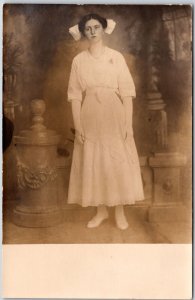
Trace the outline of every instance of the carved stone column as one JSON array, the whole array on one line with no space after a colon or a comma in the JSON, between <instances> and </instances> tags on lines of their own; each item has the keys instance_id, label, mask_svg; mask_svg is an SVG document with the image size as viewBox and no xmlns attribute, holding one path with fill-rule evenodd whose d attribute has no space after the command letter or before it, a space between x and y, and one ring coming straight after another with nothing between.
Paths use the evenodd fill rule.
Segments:
<instances>
[{"instance_id":1,"label":"carved stone column","mask_svg":"<svg viewBox=\"0 0 195 300\"><path fill-rule=\"evenodd\" d=\"M167 114L165 110L166 105L158 88L159 76L159 70L160 52L159 48L160 42L160 36L162 28L160 19L160 15L161 14L157 13L154 19L154 14L152 14L153 18L151 17L150 23L150 27L148 41L147 57L148 61L148 66L147 89L147 96L149 115L148 120L150 121L151 127L150 127L153 134L154 141L152 150L156 152L156 151L160 152L165 151L168 144L167 129Z\"/></svg>"},{"instance_id":2,"label":"carved stone column","mask_svg":"<svg viewBox=\"0 0 195 300\"><path fill-rule=\"evenodd\" d=\"M52 226L63 221L63 214L58 197L58 183L57 160L57 145L59 141L59 135L57 135L55 131L49 130L43 125L43 119L42 115L45 110L45 101L38 99L36 99L31 102L31 109L33 116L31 130L24 130L20 132L20 135L14 137L14 142L16 147L17 169L17 176L20 200L13 212L13 222L18 225L29 227L45 227Z\"/></svg>"},{"instance_id":3,"label":"carved stone column","mask_svg":"<svg viewBox=\"0 0 195 300\"><path fill-rule=\"evenodd\" d=\"M151 150L155 155L149 158L149 165L153 171L153 199L152 204L149 210L149 220L155 222L168 220L181 219L183 210L182 203L180 197L180 176L181 168L185 165L186 161L185 156L179 153L171 152L168 146L167 118L167 114L165 109L166 105L158 88L158 84L160 77L158 65L160 61L160 54L158 46L160 42L161 31L163 26L160 13L154 16L151 22L149 38L148 39L148 80L147 95L149 115L148 119L150 122L153 141L151 148Z\"/></svg>"}]
</instances>

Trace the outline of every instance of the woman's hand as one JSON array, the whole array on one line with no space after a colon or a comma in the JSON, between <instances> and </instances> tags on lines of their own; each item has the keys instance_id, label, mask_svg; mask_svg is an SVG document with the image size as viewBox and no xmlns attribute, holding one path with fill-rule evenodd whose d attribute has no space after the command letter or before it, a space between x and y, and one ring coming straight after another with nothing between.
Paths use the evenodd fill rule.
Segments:
<instances>
[{"instance_id":1,"label":"woman's hand","mask_svg":"<svg viewBox=\"0 0 195 300\"><path fill-rule=\"evenodd\" d=\"M126 130L125 140L129 138L133 137L133 130L132 126L128 126L127 125Z\"/></svg>"},{"instance_id":2,"label":"woman's hand","mask_svg":"<svg viewBox=\"0 0 195 300\"><path fill-rule=\"evenodd\" d=\"M125 111L125 131L126 129L125 141L128 137L129 138L133 136L132 119L133 108L132 97L124 97L123 99L123 103Z\"/></svg>"},{"instance_id":3,"label":"woman's hand","mask_svg":"<svg viewBox=\"0 0 195 300\"><path fill-rule=\"evenodd\" d=\"M75 99L75 100L72 101L72 108L73 118L75 130L75 138L79 143L83 144L84 142L84 132L82 128L81 121L81 102Z\"/></svg>"},{"instance_id":4,"label":"woman's hand","mask_svg":"<svg viewBox=\"0 0 195 300\"><path fill-rule=\"evenodd\" d=\"M77 129L75 129L75 138L79 143L83 144L85 140L84 132L82 128L81 127Z\"/></svg>"}]
</instances>

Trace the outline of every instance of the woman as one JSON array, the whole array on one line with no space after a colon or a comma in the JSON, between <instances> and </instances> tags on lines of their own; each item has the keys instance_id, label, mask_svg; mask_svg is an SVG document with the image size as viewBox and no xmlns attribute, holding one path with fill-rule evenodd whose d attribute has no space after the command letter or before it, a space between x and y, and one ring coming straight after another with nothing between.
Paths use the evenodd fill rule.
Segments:
<instances>
[{"instance_id":1,"label":"woman","mask_svg":"<svg viewBox=\"0 0 195 300\"><path fill-rule=\"evenodd\" d=\"M75 128L76 132L73 155L69 187L68 198L68 203L77 203L84 207L91 206L97 207L97 213L87 224L88 228L93 228L99 226L108 216L107 207L115 206L115 218L117 227L123 230L128 228L128 223L124 213L124 205L134 204L136 201L144 199L140 170L138 157L133 137L132 122L132 98L135 97L135 87L130 73L122 54L117 51L107 47L104 43L104 37L105 33L111 33L115 25L114 21L105 19L96 14L90 14L83 17L77 26L71 27L69 31L76 40L80 39L80 34L88 40L89 46L87 50L81 52L73 59L68 89L68 101L71 101L73 118Z\"/></svg>"}]
</instances>

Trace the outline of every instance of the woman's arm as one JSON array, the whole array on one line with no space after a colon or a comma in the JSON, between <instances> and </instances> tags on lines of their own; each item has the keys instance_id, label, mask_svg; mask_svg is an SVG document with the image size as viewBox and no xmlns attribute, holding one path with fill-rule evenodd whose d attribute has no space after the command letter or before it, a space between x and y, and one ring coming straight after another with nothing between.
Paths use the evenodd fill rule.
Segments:
<instances>
[{"instance_id":1,"label":"woman's arm","mask_svg":"<svg viewBox=\"0 0 195 300\"><path fill-rule=\"evenodd\" d=\"M128 96L123 98L123 103L125 110L125 117L126 129L127 135L133 135L132 118L133 120L133 104L132 97Z\"/></svg>"},{"instance_id":2,"label":"woman's arm","mask_svg":"<svg viewBox=\"0 0 195 300\"><path fill-rule=\"evenodd\" d=\"M133 135L132 121L133 117L133 102L132 100L136 95L135 87L134 82L128 67L124 58L121 54L118 58L118 66L117 70L118 74L118 82L119 92L122 99L125 110L125 116L126 128L127 136L129 136Z\"/></svg>"},{"instance_id":3,"label":"woman's arm","mask_svg":"<svg viewBox=\"0 0 195 300\"><path fill-rule=\"evenodd\" d=\"M83 143L84 141L84 134L83 129L81 125L81 101L76 100L72 100L71 102L72 106L72 111L73 119L75 130L75 136L80 143Z\"/></svg>"}]
</instances>

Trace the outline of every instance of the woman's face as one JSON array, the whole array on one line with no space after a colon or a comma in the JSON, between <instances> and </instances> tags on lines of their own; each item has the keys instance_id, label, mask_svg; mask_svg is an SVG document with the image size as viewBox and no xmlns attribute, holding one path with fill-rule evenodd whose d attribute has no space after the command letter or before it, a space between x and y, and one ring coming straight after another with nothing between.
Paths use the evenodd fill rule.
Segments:
<instances>
[{"instance_id":1,"label":"woman's face","mask_svg":"<svg viewBox=\"0 0 195 300\"><path fill-rule=\"evenodd\" d=\"M104 30L101 23L98 20L94 19L90 19L90 20L86 22L85 27L84 33L86 37L90 42L95 43L101 40L103 36L104 32Z\"/></svg>"}]
</instances>

